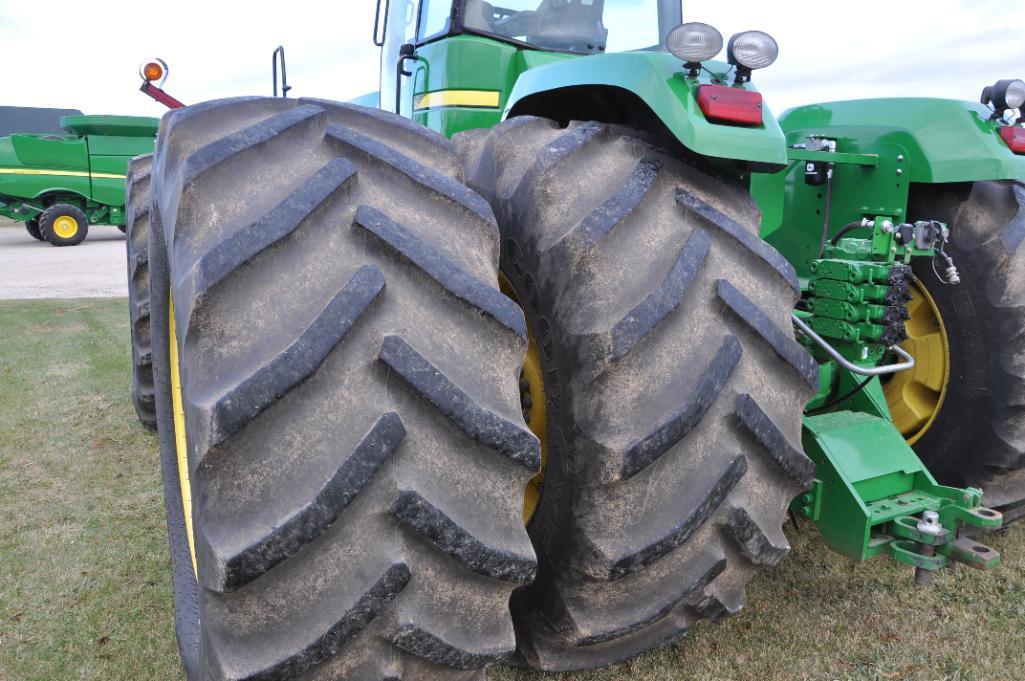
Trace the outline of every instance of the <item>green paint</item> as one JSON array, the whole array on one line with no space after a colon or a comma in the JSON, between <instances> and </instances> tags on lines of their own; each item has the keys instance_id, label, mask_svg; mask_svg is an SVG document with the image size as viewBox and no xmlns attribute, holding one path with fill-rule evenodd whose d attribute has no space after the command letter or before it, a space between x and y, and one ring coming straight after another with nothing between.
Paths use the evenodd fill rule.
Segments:
<instances>
[{"instance_id":1,"label":"green paint","mask_svg":"<svg viewBox=\"0 0 1025 681\"><path fill-rule=\"evenodd\" d=\"M928 540L938 544L952 541L955 533L967 523L981 528L1000 526L999 514L987 516L988 509L980 508L981 491L972 489L962 490L939 485L888 419L864 413L842 411L805 418L804 449L817 465L817 483L810 492L797 498L794 510L817 520L823 538L831 548L855 560L886 554L912 564L931 564L928 560L906 544L890 547L895 537L918 538L917 530L909 531L909 525L918 520L913 517L927 510L938 512L941 524L951 533L942 540Z\"/></svg>"},{"instance_id":2,"label":"green paint","mask_svg":"<svg viewBox=\"0 0 1025 681\"><path fill-rule=\"evenodd\" d=\"M629 92L649 108L674 137L689 149L704 156L780 166L787 162L782 131L768 107L763 107L763 125L749 127L712 123L705 118L698 105L696 95L699 86L714 83L714 74L723 74L730 68L727 64L709 61L696 79L687 78L679 59L665 52L631 52L583 57L551 64L525 72L516 83L506 107L508 115L514 115L540 93L567 88L621 89ZM737 87L752 91L756 89L750 82Z\"/></svg>"},{"instance_id":3,"label":"green paint","mask_svg":"<svg viewBox=\"0 0 1025 681\"><path fill-rule=\"evenodd\" d=\"M732 85L726 63L707 62L697 78L689 78L677 57L658 51L582 54L559 53L475 34L460 28L461 2L449 13L433 1L425 39L416 40L419 1L391 0L380 91L361 99L391 109L399 92L398 112L449 137L461 131L493 127L506 118L529 114L549 117L559 122L597 120L635 126L655 135L669 135L726 175L748 183L763 214L762 235L797 268L808 307L796 312L823 335L836 340L837 349L849 360L866 367L888 361L884 330L894 326L895 309L905 304L893 273L915 257L932 257L934 250L897 243L894 233L880 227L908 222L908 200L913 184L1025 178L1025 157L1015 157L1001 140L987 108L975 103L927 99L864 100L801 107L785 113L778 123L765 105L762 124L753 128L708 122L697 104L698 87L713 83L753 90L752 84ZM944 538L935 557L920 554L911 517L926 510L938 510L945 526L1000 524L999 518L980 516L981 493L939 486L892 424L879 378L868 380L842 369L802 336L801 340L820 362L820 389L809 405L804 434L806 450L818 465L819 475L811 489L794 501L794 509L817 522L828 544L858 561L881 553L930 570L956 560L994 563ZM826 187L805 182L807 163L826 164L832 169L832 200L826 224ZM435 98L448 91L498 93L488 106ZM836 244L822 247L822 235L832 238L842 226L868 218L878 226L854 230ZM402 42L415 42L415 57L404 62L411 76L395 79L396 59ZM816 136L837 142L829 151L811 139ZM669 15L660 1L660 24Z\"/></svg>"},{"instance_id":4,"label":"green paint","mask_svg":"<svg viewBox=\"0 0 1025 681\"><path fill-rule=\"evenodd\" d=\"M752 175L751 189L763 212L762 235L788 258L803 275L816 254L824 222L826 187L805 184L804 164L809 161L830 161L835 164L834 189L828 232L831 237L843 225L866 217L886 216L905 222L909 191L913 183L942 183L1025 178L1025 156L1014 155L999 136L1000 122L990 119L991 110L979 103L925 98L898 98L848 101L798 107L784 113L779 120L788 144L789 167L780 173ZM837 153L792 148L817 135L837 141ZM909 216L917 220L931 216Z\"/></svg>"},{"instance_id":5,"label":"green paint","mask_svg":"<svg viewBox=\"0 0 1025 681\"><path fill-rule=\"evenodd\" d=\"M990 118L992 110L977 102L927 98L891 98L858 100L803 106L785 112L781 119L781 124L791 144L811 134L822 134L842 140L840 151L860 153L880 153L888 147L892 149L904 148L907 166L906 179L911 182L938 183L1007 179L1025 180L1025 157L1014 155L1000 137L998 130L1002 124Z\"/></svg>"},{"instance_id":6,"label":"green paint","mask_svg":"<svg viewBox=\"0 0 1025 681\"><path fill-rule=\"evenodd\" d=\"M416 47L417 60L408 66L414 75L403 79L403 110L414 120L448 136L468 129L493 127L504 118L526 112L558 119L580 117L562 110L549 109L542 97L547 93L569 89L576 91L625 91L653 113L683 145L695 152L713 158L757 163L767 167L783 166L787 161L783 135L770 109L763 108L763 125L748 127L708 122L698 106L696 96L699 85L714 83L715 75L729 70L726 64L709 61L697 79L687 79L680 60L665 52L633 52L585 56L537 51L479 36L459 35ZM498 107L487 109L455 106L416 112L412 104L417 95L446 90L480 90L500 92ZM756 90L750 82L737 87Z\"/></svg>"},{"instance_id":7,"label":"green paint","mask_svg":"<svg viewBox=\"0 0 1025 681\"><path fill-rule=\"evenodd\" d=\"M62 126L69 134L61 135L16 134L0 139L0 214L15 220L26 221L39 215L46 207L55 203L69 203L82 209L91 223L124 224L125 175L128 162L135 156L152 152L159 121L154 118L119 116L75 116L62 118Z\"/></svg>"}]
</instances>

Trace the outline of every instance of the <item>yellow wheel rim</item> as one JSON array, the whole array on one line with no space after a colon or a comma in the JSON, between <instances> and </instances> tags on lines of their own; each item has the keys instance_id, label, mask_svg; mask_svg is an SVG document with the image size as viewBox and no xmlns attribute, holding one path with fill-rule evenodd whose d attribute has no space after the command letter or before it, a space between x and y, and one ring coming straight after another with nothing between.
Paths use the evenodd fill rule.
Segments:
<instances>
[{"instance_id":1,"label":"yellow wheel rim","mask_svg":"<svg viewBox=\"0 0 1025 681\"><path fill-rule=\"evenodd\" d=\"M56 235L63 239L68 239L74 237L77 233L79 229L79 223L74 217L67 215L61 215L53 221L53 230Z\"/></svg>"},{"instance_id":2,"label":"yellow wheel rim","mask_svg":"<svg viewBox=\"0 0 1025 681\"><path fill-rule=\"evenodd\" d=\"M176 334L173 296L169 296L169 346L172 404L175 442L183 510L190 553L195 574L199 575L196 561L191 509L191 494L185 426L185 418L182 395L177 339Z\"/></svg>"},{"instance_id":3,"label":"yellow wheel rim","mask_svg":"<svg viewBox=\"0 0 1025 681\"><path fill-rule=\"evenodd\" d=\"M524 419L528 427L540 441L541 457L541 467L537 475L532 478L526 486L524 500L524 523L529 524L538 506L547 463L547 405L539 349L531 327L528 322L528 350L520 377L521 406ZM499 278L501 291L516 302L521 308L523 307L505 274L500 272Z\"/></svg>"},{"instance_id":4,"label":"yellow wheel rim","mask_svg":"<svg viewBox=\"0 0 1025 681\"><path fill-rule=\"evenodd\" d=\"M917 442L933 424L941 408L948 389L950 374L950 353L947 332L938 308L933 298L919 281L915 281L910 288L914 298L907 307L912 318L906 322L907 339L901 347L915 358L915 366L912 370L896 373L884 386L884 392L894 423L910 444Z\"/></svg>"}]
</instances>

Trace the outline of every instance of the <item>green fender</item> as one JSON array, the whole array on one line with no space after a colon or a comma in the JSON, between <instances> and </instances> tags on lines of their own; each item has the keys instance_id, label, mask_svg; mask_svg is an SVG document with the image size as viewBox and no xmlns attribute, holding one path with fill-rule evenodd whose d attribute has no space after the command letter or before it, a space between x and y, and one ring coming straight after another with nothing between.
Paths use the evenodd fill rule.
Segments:
<instances>
[{"instance_id":1,"label":"green fender","mask_svg":"<svg viewBox=\"0 0 1025 681\"><path fill-rule=\"evenodd\" d=\"M1025 156L1013 154L998 132L1003 123L991 119L992 112L982 104L965 101L923 98L893 98L856 100L803 106L784 112L779 121L790 147L807 142L809 137L817 135L836 140L838 153L829 234L852 221L881 214L897 220L904 220L912 187L923 184L1025 179ZM803 275L818 249L825 210L824 187L805 184L803 161L812 160L803 149L790 149L791 163L786 171L771 174L753 173L750 188L763 214L761 236L784 254Z\"/></svg>"},{"instance_id":2,"label":"green fender","mask_svg":"<svg viewBox=\"0 0 1025 681\"><path fill-rule=\"evenodd\" d=\"M981 103L931 98L889 98L857 100L803 106L789 110L781 116L780 123L791 144L803 141L808 135L821 134L845 141L844 150L856 153L861 148L883 143L904 147L908 155L908 180L914 183L945 183L990 180L1025 179L1025 156L1014 155L999 135L1000 123L990 119L992 111Z\"/></svg>"},{"instance_id":3,"label":"green fender","mask_svg":"<svg viewBox=\"0 0 1025 681\"><path fill-rule=\"evenodd\" d=\"M778 122L766 106L763 112L763 124L754 128L711 123L704 116L697 103L696 94L699 85L712 83L712 73L724 74L730 66L717 62L707 62L698 79L687 79L679 59L665 52L625 52L559 60L530 68L520 75L507 100L504 113L505 117L523 114L546 114L545 105L553 93L564 92L569 96L559 100L559 109L569 108L569 115L573 116L572 105L575 98L585 107L590 98L576 96L583 92L602 89L624 95L629 105L644 104L688 150L707 157L745 161L776 168L786 164L785 139ZM748 82L741 87L750 90L756 89Z\"/></svg>"}]
</instances>

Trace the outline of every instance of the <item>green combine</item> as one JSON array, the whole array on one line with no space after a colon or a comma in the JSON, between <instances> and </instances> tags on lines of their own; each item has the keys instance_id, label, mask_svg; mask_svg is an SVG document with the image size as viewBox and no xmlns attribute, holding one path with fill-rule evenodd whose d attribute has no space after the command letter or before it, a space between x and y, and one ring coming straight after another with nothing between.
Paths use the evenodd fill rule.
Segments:
<instances>
[{"instance_id":1,"label":"green combine","mask_svg":"<svg viewBox=\"0 0 1025 681\"><path fill-rule=\"evenodd\" d=\"M975 539L1025 509L1025 129L1018 121L1025 83L1010 79L986 88L982 102L901 99L815 104L775 117L753 81L777 57L776 41L757 30L724 37L709 25L685 22L679 0L390 0L380 5L374 40L381 48L381 92L347 104L315 99L237 98L188 106L164 116L154 157L138 161L128 208L149 244L134 257L145 264L154 393L174 576L177 637L188 679L480 679L488 665L507 663L548 671L589 670L679 640L696 621L737 614L752 574L785 558L787 513L814 521L827 545L857 561L881 556L906 563L923 586L939 568L996 569L1000 555Z\"/></svg>"},{"instance_id":2,"label":"green combine","mask_svg":"<svg viewBox=\"0 0 1025 681\"><path fill-rule=\"evenodd\" d=\"M76 246L86 238L90 224L109 224L124 229L125 171L131 157L152 152L158 121L152 118L120 116L68 116L61 119L61 126L68 134L16 134L0 138L0 216L23 222L30 236L57 246Z\"/></svg>"}]
</instances>

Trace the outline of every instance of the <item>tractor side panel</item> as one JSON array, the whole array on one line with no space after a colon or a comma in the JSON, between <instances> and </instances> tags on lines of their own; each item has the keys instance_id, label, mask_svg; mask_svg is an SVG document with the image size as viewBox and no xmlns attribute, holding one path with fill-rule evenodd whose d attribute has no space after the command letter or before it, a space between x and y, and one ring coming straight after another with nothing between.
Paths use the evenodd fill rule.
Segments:
<instances>
[{"instance_id":1,"label":"tractor side panel","mask_svg":"<svg viewBox=\"0 0 1025 681\"><path fill-rule=\"evenodd\" d=\"M871 159L870 163L837 163L834 171L833 192L826 235L833 236L842 226L865 217L886 216L898 221L905 220L910 185L914 183L942 183L1005 179L1025 179L1025 157L1014 155L999 136L999 123L989 120L990 111L980 104L950 100L906 98L850 101L800 107L784 113L780 120L788 148L807 142L811 135L836 140L838 154L854 154ZM805 182L805 161L793 158L786 169L774 174L753 174L751 183L752 191L763 212L762 236L788 258L801 275L807 275L808 262L817 256L826 217L826 186ZM866 236L855 231L851 236Z\"/></svg>"},{"instance_id":2,"label":"tractor side panel","mask_svg":"<svg viewBox=\"0 0 1025 681\"><path fill-rule=\"evenodd\" d=\"M77 138L57 138L49 139L32 135L14 135L0 139L0 195L20 199L31 199L51 192L72 193L88 197L90 192L90 183L87 147L84 140Z\"/></svg>"},{"instance_id":3,"label":"tractor side panel","mask_svg":"<svg viewBox=\"0 0 1025 681\"><path fill-rule=\"evenodd\" d=\"M908 152L908 181L918 183L947 183L984 180L1025 179L1025 157L1013 154L999 135L1000 123L990 119L991 109L976 102L925 98L892 98L848 101L799 107L785 112L780 122L790 144L814 133L847 140L854 145L891 143L905 146Z\"/></svg>"},{"instance_id":4,"label":"tractor side panel","mask_svg":"<svg viewBox=\"0 0 1025 681\"><path fill-rule=\"evenodd\" d=\"M155 139L151 137L90 136L86 138L90 154L90 172L92 183L92 200L107 205L120 207L124 205L125 191L125 176L128 163L133 157L153 152Z\"/></svg>"},{"instance_id":5,"label":"tractor side panel","mask_svg":"<svg viewBox=\"0 0 1025 681\"><path fill-rule=\"evenodd\" d=\"M489 39L471 36L460 36L422 45L417 48L417 60L406 62L413 75L411 79L403 79L403 112L411 111L413 120L449 137L464 130L479 128L489 128L500 122L508 95L525 65L519 49L514 46ZM411 109L406 108L411 97Z\"/></svg>"}]
</instances>

